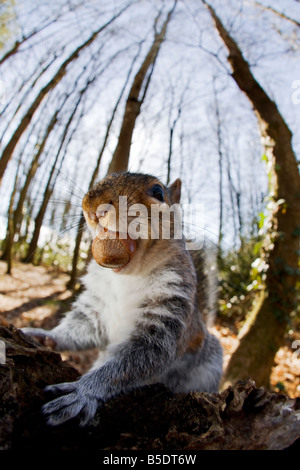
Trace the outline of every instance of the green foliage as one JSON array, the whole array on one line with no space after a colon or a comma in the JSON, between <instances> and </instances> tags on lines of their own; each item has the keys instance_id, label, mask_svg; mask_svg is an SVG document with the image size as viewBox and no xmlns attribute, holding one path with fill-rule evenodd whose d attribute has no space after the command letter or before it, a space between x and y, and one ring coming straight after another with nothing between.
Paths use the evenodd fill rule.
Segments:
<instances>
[{"instance_id":1,"label":"green foliage","mask_svg":"<svg viewBox=\"0 0 300 470\"><path fill-rule=\"evenodd\" d=\"M220 317L231 319L238 322L243 322L248 313L252 310L253 303L259 291L264 288L264 284L267 266L265 261L260 257L263 241L263 239L258 236L242 240L240 247L236 250L232 250L222 253L218 260L219 278L219 308L218 313ZM292 313L291 311L289 321L295 326L299 327L300 317L300 302L297 308ZM282 311L274 308L274 315L279 319L282 317ZM296 287L299 299L300 297L300 275ZM300 267L300 258L299 260L299 269ZM282 320L286 321L286 317ZM276 305L276 298L274 302Z\"/></svg>"},{"instance_id":2,"label":"green foliage","mask_svg":"<svg viewBox=\"0 0 300 470\"><path fill-rule=\"evenodd\" d=\"M219 315L237 320L243 320L251 307L257 290L261 288L263 277L263 270L260 261L259 255L263 241L258 236L247 239L243 239L238 249L225 252L222 253L218 260L219 278Z\"/></svg>"},{"instance_id":3,"label":"green foliage","mask_svg":"<svg viewBox=\"0 0 300 470\"><path fill-rule=\"evenodd\" d=\"M266 217L266 216L264 212L260 212L259 215L258 225L259 229L262 229L264 225Z\"/></svg>"},{"instance_id":4,"label":"green foliage","mask_svg":"<svg viewBox=\"0 0 300 470\"><path fill-rule=\"evenodd\" d=\"M38 246L33 259L28 261L36 265L41 265L56 268L60 271L66 272L70 272L72 267L72 261L74 246L74 241L66 237L63 239L58 239L55 236L53 239L49 239L43 246ZM14 259L21 261L27 260L27 255L29 243L27 241L21 240L13 244L13 251L12 255ZM78 271L80 272L85 266L89 248L89 244L87 241L83 241L81 245L78 261ZM0 253L5 247L5 240L0 240Z\"/></svg>"},{"instance_id":5,"label":"green foliage","mask_svg":"<svg viewBox=\"0 0 300 470\"><path fill-rule=\"evenodd\" d=\"M42 248L38 248L36 253L35 262L42 265L47 266L55 267L65 272L70 272L73 266L71 266L74 247L74 241L70 239L64 239L60 240L55 238L53 241L49 240ZM78 259L78 268L79 272L83 269L85 264L88 252L88 247L82 244L80 252Z\"/></svg>"},{"instance_id":6,"label":"green foliage","mask_svg":"<svg viewBox=\"0 0 300 470\"><path fill-rule=\"evenodd\" d=\"M285 391L285 387L284 383L280 382L277 382L275 385L275 391L279 392L283 392Z\"/></svg>"}]
</instances>

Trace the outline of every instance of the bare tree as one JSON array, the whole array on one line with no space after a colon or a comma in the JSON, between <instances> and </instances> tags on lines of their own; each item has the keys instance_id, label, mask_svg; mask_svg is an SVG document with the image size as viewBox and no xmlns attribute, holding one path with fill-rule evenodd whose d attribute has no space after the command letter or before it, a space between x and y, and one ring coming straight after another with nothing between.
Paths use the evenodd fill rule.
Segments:
<instances>
[{"instance_id":1,"label":"bare tree","mask_svg":"<svg viewBox=\"0 0 300 470\"><path fill-rule=\"evenodd\" d=\"M59 110L56 110L53 115L45 132L42 140L39 145L36 153L33 158L26 176L25 181L19 195L18 203L14 212L14 222L13 224L14 234L18 234L20 230L23 214L22 210L29 186L35 175L39 165L39 161L41 156L43 152L48 139L57 121Z\"/></svg>"},{"instance_id":2,"label":"bare tree","mask_svg":"<svg viewBox=\"0 0 300 470\"><path fill-rule=\"evenodd\" d=\"M64 144L70 127L79 105L84 95L84 91L88 88L88 84L80 93L72 112L66 124L60 143L58 150L54 158L43 195L43 199L37 216L35 220L35 225L33 234L31 239L26 257L24 261L28 262L32 262L37 248L39 236L43 221L50 198L53 192L55 181L52 180L56 171L58 175L61 168L66 152L65 151L60 161L59 159ZM59 161L59 165L57 169L57 167Z\"/></svg>"},{"instance_id":3,"label":"bare tree","mask_svg":"<svg viewBox=\"0 0 300 470\"><path fill-rule=\"evenodd\" d=\"M177 115L174 119L170 126L169 135L169 148L167 164L167 178L166 182L167 186L170 182L171 176L171 165L173 152L173 148L174 134L176 126L181 114L181 107L179 106L177 111Z\"/></svg>"},{"instance_id":4,"label":"bare tree","mask_svg":"<svg viewBox=\"0 0 300 470\"><path fill-rule=\"evenodd\" d=\"M253 76L249 66L236 42L228 32L212 7L202 0L208 9L215 24L216 28L228 51L228 60L232 69L232 77L251 102L257 117L266 148L266 153L270 167L270 180L272 195L272 209L269 222L270 227L266 236L264 249L261 254L261 259L265 267L265 288L259 300L259 304L253 312L239 346L233 355L226 371L225 383L231 383L236 380L248 376L252 376L258 384L268 385L276 351L282 345L290 314L296 306L296 285L298 270L299 231L300 223L299 198L300 176L298 171L296 158L291 144L292 134L277 107Z\"/></svg>"},{"instance_id":5,"label":"bare tree","mask_svg":"<svg viewBox=\"0 0 300 470\"><path fill-rule=\"evenodd\" d=\"M100 166L104 152L106 148L112 126L119 106L127 86L135 63L138 57L140 50L140 46L138 53L134 58L130 67L124 84L119 95L115 104L110 118L108 122L103 142L99 152L96 164L92 175L89 184L89 189L93 186L97 178L99 171ZM73 289L77 278L77 265L79 256L81 240L82 240L83 232L85 224L85 219L82 213L78 226L78 227L72 261L72 267L70 277L68 284L68 289Z\"/></svg>"},{"instance_id":6,"label":"bare tree","mask_svg":"<svg viewBox=\"0 0 300 470\"><path fill-rule=\"evenodd\" d=\"M26 130L39 106L47 94L53 89L54 89L64 76L67 68L73 61L77 59L80 53L94 42L101 32L109 26L128 8L130 4L128 4L117 13L108 21L94 32L92 34L86 41L76 48L73 52L61 65L55 74L44 87L40 90L38 94L23 116L20 122L3 151L0 161L0 184L7 166L13 154L14 150L22 135Z\"/></svg>"},{"instance_id":7,"label":"bare tree","mask_svg":"<svg viewBox=\"0 0 300 470\"><path fill-rule=\"evenodd\" d=\"M126 171L128 167L132 136L135 124L146 95L160 47L165 38L168 24L175 9L177 1L176 0L172 8L169 12L162 26L161 30L157 33L156 28L160 13L155 20L155 38L141 66L136 74L127 99L122 123L117 146L109 166L107 174L114 172ZM106 130L106 134L104 140L89 186L90 188L94 183L98 173L100 164L106 145L115 115L132 71L136 58L134 58L124 85L118 98ZM79 223L72 263L71 277L68 283L68 288L73 288L75 284L77 275L77 265L84 224L85 222L83 215ZM139 97L142 91L142 98Z\"/></svg>"},{"instance_id":8,"label":"bare tree","mask_svg":"<svg viewBox=\"0 0 300 470\"><path fill-rule=\"evenodd\" d=\"M233 225L234 227L235 239L242 242L242 231L243 223L241 207L241 190L240 185L241 181L240 172L238 168L237 169L238 183L238 187L234 182L232 174L232 162L230 159L230 155L229 151L225 150L224 155L226 158L226 166L227 178L229 185L229 191L232 211Z\"/></svg>"},{"instance_id":9,"label":"bare tree","mask_svg":"<svg viewBox=\"0 0 300 470\"><path fill-rule=\"evenodd\" d=\"M7 219L8 219L7 225L6 238L6 244L4 252L1 259L5 259L7 263L7 267L6 274L11 274L12 270L13 256L12 257L13 241L14 232L13 227L13 215L14 217L13 208L14 198L17 190L18 180L18 170L19 164L17 166L13 188L10 198L10 202L9 203ZM19 157L19 162L20 164L21 157Z\"/></svg>"},{"instance_id":10,"label":"bare tree","mask_svg":"<svg viewBox=\"0 0 300 470\"><path fill-rule=\"evenodd\" d=\"M176 7L177 0L175 0L173 7L169 12L159 32L156 28L160 15L160 13L156 19L155 24L155 33L154 40L141 66L136 74L128 96L125 109L117 146L115 150L109 166L108 173L127 171L128 166L132 137L137 117L138 117L143 103L144 102L155 64L160 48L165 38L168 24Z\"/></svg>"},{"instance_id":11,"label":"bare tree","mask_svg":"<svg viewBox=\"0 0 300 470\"><path fill-rule=\"evenodd\" d=\"M218 246L218 253L219 259L221 256L221 248L223 236L223 217L224 219L223 210L224 202L223 197L223 193L224 177L223 173L224 159L223 145L222 130L222 123L219 103L218 96L216 88L215 76L212 83L213 87L214 107L217 143L217 147L219 170L219 223Z\"/></svg>"},{"instance_id":12,"label":"bare tree","mask_svg":"<svg viewBox=\"0 0 300 470\"><path fill-rule=\"evenodd\" d=\"M173 155L174 137L175 131L182 114L182 109L184 102L185 96L189 89L189 82L183 88L182 95L181 93L180 99L177 105L174 103L175 93L179 87L177 82L174 87L172 85L172 100L170 108L169 117L169 149L167 163L167 173L166 184L169 185L171 179L172 159ZM172 114L175 114L174 118L172 120ZM175 113L173 112L175 107Z\"/></svg>"},{"instance_id":13,"label":"bare tree","mask_svg":"<svg viewBox=\"0 0 300 470\"><path fill-rule=\"evenodd\" d=\"M15 42L12 48L10 49L1 57L0 61L0 65L1 65L8 59L19 51L20 47L39 33L47 28L51 25L52 26L58 20L61 15L60 16L60 12L56 17L52 18L48 21L37 28L25 36L23 34L23 37L19 40L15 41Z\"/></svg>"}]
</instances>

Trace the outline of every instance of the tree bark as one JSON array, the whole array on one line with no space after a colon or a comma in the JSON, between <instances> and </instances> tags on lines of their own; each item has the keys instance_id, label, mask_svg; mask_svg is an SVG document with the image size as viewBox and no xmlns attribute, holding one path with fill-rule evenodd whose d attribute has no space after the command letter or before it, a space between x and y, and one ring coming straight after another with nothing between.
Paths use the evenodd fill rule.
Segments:
<instances>
[{"instance_id":1,"label":"tree bark","mask_svg":"<svg viewBox=\"0 0 300 470\"><path fill-rule=\"evenodd\" d=\"M127 170L129 160L132 137L136 121L141 109L141 107L145 98L155 64L160 48L165 38L168 24L175 9L177 1L175 1L173 7L169 12L160 31L155 33L154 40L149 51L135 77L127 99L123 119L119 136L118 142L108 169L108 174L115 172L122 172ZM144 91L141 98L140 95L144 85Z\"/></svg>"},{"instance_id":2,"label":"tree bark","mask_svg":"<svg viewBox=\"0 0 300 470\"><path fill-rule=\"evenodd\" d=\"M35 225L33 234L31 239L26 257L23 261L26 262L33 262L38 243L38 241L42 224L46 211L50 198L53 192L53 187L52 180L61 151L69 129L77 110L83 96L83 94L86 89L82 90L66 125L64 131L59 148L53 162L46 186L44 191L43 200L41 205L37 216L35 220ZM60 162L60 169L65 155L65 153Z\"/></svg>"},{"instance_id":3,"label":"tree bark","mask_svg":"<svg viewBox=\"0 0 300 470\"><path fill-rule=\"evenodd\" d=\"M36 111L46 95L61 81L65 74L68 66L71 62L77 59L82 50L89 46L98 36L102 31L106 28L127 9L129 5L127 5L91 35L87 41L82 44L64 61L50 81L42 88L33 102L28 109L14 133L4 149L0 161L0 185L7 166L13 154L14 150L20 139L30 123Z\"/></svg>"},{"instance_id":4,"label":"tree bark","mask_svg":"<svg viewBox=\"0 0 300 470\"><path fill-rule=\"evenodd\" d=\"M13 240L14 236L13 223L13 208L14 200L17 188L18 178L18 167L17 169L12 194L11 194L7 217L8 217L7 229L6 233L6 237L5 242L6 240L5 250L2 256L2 259L6 260L7 264L7 269L5 273L11 275L12 269L12 258Z\"/></svg>"},{"instance_id":5,"label":"tree bark","mask_svg":"<svg viewBox=\"0 0 300 470\"><path fill-rule=\"evenodd\" d=\"M238 378L253 377L258 385L269 385L269 379L276 352L283 343L290 315L296 305L296 283L299 275L298 268L299 233L300 221L299 201L300 191L300 177L294 152L292 146L292 134L276 106L254 77L235 40L231 37L212 7L202 0L209 10L219 34L228 50L228 60L232 68L232 77L251 102L255 111L265 143L270 170L270 196L272 203L272 208L269 218L270 227L266 236L264 247L261 254L261 260L265 267L264 289L253 312L245 326L239 346L232 356L225 375L224 384L232 383Z\"/></svg>"},{"instance_id":6,"label":"tree bark","mask_svg":"<svg viewBox=\"0 0 300 470\"><path fill-rule=\"evenodd\" d=\"M26 198L27 192L31 182L35 175L39 165L39 160L44 150L47 140L53 129L57 121L58 111L56 111L53 115L47 128L42 140L36 153L32 161L29 169L23 186L20 193L17 206L14 213L14 234L18 234L20 231L23 215L22 211L24 203Z\"/></svg>"},{"instance_id":7,"label":"tree bark","mask_svg":"<svg viewBox=\"0 0 300 470\"><path fill-rule=\"evenodd\" d=\"M179 106L177 114L173 122L170 126L169 137L169 150L167 164L167 176L166 183L167 187L170 183L171 177L171 165L173 153L173 147L174 133L176 126L181 114L181 106Z\"/></svg>"},{"instance_id":8,"label":"tree bark","mask_svg":"<svg viewBox=\"0 0 300 470\"><path fill-rule=\"evenodd\" d=\"M12 326L6 327L0 326L0 342L5 344L6 353L5 362L0 363L0 449L43 451L68 450L81 450L90 456L97 450L135 450L174 453L174 449L186 451L193 455L196 450L278 450L287 448L300 438L299 401L286 396L268 392L262 388L256 388L253 381L240 382L218 394L201 393L197 392L173 395L167 388L157 384L139 389L112 399L100 407L93 421L85 428L79 427L76 419L57 427L47 426L40 411L41 407L49 398L45 395L44 388L48 384L75 381L79 373L60 358L59 354L38 345L38 343ZM96 463L99 464L99 452Z\"/></svg>"},{"instance_id":9,"label":"tree bark","mask_svg":"<svg viewBox=\"0 0 300 470\"><path fill-rule=\"evenodd\" d=\"M223 221L224 217L223 212L224 205L223 196L223 173L224 157L223 153L222 130L222 124L221 120L220 109L215 82L215 77L213 81L214 107L216 123L217 150L218 155L219 175L219 222L218 245L218 249L217 256L220 261L222 254L223 226Z\"/></svg>"}]
</instances>

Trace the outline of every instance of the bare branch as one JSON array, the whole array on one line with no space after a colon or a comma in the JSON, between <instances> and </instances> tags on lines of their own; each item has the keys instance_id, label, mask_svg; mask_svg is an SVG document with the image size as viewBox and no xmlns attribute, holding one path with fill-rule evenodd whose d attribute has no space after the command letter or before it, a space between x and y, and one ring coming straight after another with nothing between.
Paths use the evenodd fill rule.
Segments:
<instances>
[{"instance_id":1,"label":"bare branch","mask_svg":"<svg viewBox=\"0 0 300 470\"><path fill-rule=\"evenodd\" d=\"M140 112L141 106L145 98L145 93L148 89L149 83L153 69L155 63L161 46L165 38L168 24L175 9L176 8L177 0L176 0L172 8L168 14L159 33L155 33L155 37L151 47L135 77L130 91L127 100L118 142L113 157L109 166L108 173L126 171L128 167L131 143L134 128L136 120ZM140 98L140 94L146 79L146 82L142 98ZM147 73L149 74L147 78Z\"/></svg>"},{"instance_id":2,"label":"bare branch","mask_svg":"<svg viewBox=\"0 0 300 470\"><path fill-rule=\"evenodd\" d=\"M250 3L251 7L253 5L263 10L271 12L277 16L286 20L290 22L298 27L300 27L300 23L296 20L292 18L270 6L267 6L263 5L259 2L254 1L256 2L252 3Z\"/></svg>"},{"instance_id":3,"label":"bare branch","mask_svg":"<svg viewBox=\"0 0 300 470\"><path fill-rule=\"evenodd\" d=\"M19 125L13 134L10 140L3 151L0 162L0 184L8 163L19 140L30 123L33 116L44 98L61 80L65 74L68 66L71 62L77 59L82 50L91 45L102 31L110 25L128 8L130 4L128 4L108 21L93 33L84 43L77 47L75 51L65 60L51 80L42 88L35 99L21 120Z\"/></svg>"}]
</instances>

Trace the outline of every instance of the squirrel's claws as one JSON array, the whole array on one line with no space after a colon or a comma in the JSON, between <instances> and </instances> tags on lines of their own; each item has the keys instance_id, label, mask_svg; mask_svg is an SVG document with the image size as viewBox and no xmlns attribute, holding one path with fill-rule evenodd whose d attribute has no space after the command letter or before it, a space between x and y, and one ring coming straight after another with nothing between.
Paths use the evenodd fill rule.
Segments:
<instances>
[{"instance_id":1,"label":"squirrel's claws","mask_svg":"<svg viewBox=\"0 0 300 470\"><path fill-rule=\"evenodd\" d=\"M62 383L64 384L53 385L46 387L46 390L56 394L62 392L68 394L57 398L42 406L42 414L46 417L47 424L53 426L59 425L73 418L79 417L79 424L83 426L87 425L90 420L94 417L98 406L98 400L83 393L79 389L76 383Z\"/></svg>"}]
</instances>

